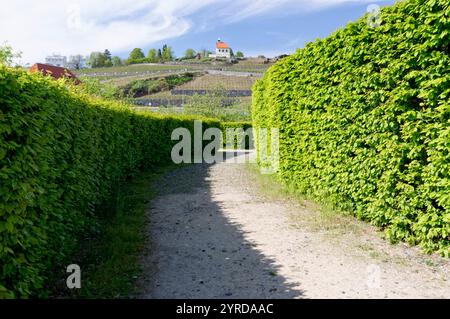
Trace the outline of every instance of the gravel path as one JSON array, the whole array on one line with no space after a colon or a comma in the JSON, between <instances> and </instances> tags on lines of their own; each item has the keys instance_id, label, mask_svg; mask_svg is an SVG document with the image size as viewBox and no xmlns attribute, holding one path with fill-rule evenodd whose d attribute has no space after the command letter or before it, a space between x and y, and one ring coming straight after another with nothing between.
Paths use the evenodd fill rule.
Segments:
<instances>
[{"instance_id":1,"label":"gravel path","mask_svg":"<svg viewBox=\"0 0 450 319\"><path fill-rule=\"evenodd\" d=\"M448 261L438 256L429 256L403 244L389 245L373 227L352 218L342 218L342 225L325 227L315 219L319 213L314 204L290 199L273 199L257 189L255 175L246 165L223 162L215 165L200 164L184 167L167 174L159 183L160 194L151 204L148 213L149 219L148 232L149 242L147 255L142 258L144 273L138 280L142 298L450 298L450 266Z\"/></svg>"}]
</instances>

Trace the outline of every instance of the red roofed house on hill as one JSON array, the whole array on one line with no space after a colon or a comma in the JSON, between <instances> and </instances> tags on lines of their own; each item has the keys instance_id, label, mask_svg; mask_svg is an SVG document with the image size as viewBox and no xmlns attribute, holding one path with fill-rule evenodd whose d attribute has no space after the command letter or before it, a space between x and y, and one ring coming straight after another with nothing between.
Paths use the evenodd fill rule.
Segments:
<instances>
[{"instance_id":1,"label":"red roofed house on hill","mask_svg":"<svg viewBox=\"0 0 450 319\"><path fill-rule=\"evenodd\" d=\"M65 68L45 64L37 63L30 68L30 73L40 72L44 75L49 75L56 79L63 78L73 79L75 84L80 84L81 82L72 72Z\"/></svg>"},{"instance_id":2,"label":"red roofed house on hill","mask_svg":"<svg viewBox=\"0 0 450 319\"><path fill-rule=\"evenodd\" d=\"M212 54L208 56L214 58L220 58L231 59L232 54L232 50L231 49L227 43L223 42L219 39L218 40L216 44L216 54Z\"/></svg>"}]
</instances>

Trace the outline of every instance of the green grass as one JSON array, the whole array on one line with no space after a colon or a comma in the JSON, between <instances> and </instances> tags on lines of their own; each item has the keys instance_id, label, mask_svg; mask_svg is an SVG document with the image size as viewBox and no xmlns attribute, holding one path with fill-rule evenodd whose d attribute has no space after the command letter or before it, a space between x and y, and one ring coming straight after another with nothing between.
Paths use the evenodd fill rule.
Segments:
<instances>
[{"instance_id":1,"label":"green grass","mask_svg":"<svg viewBox=\"0 0 450 319\"><path fill-rule=\"evenodd\" d=\"M141 271L139 259L143 252L146 242L145 228L148 222L146 212L149 202L157 194L155 184L163 174L170 170L175 168L175 164L146 170L127 183L121 186L115 203L111 203L113 207L104 212L104 216L112 216L101 221L103 232L84 243L81 248L80 264L81 270L81 289L70 291L66 288L57 294L70 298L126 298L131 296L135 291L136 280Z\"/></svg>"}]
</instances>

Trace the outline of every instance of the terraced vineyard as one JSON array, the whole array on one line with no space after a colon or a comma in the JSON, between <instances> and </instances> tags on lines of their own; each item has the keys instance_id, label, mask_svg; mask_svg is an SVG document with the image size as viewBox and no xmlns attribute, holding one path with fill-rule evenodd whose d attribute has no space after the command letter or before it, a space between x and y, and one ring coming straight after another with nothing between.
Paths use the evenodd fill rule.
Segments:
<instances>
[{"instance_id":1,"label":"terraced vineyard","mask_svg":"<svg viewBox=\"0 0 450 319\"><path fill-rule=\"evenodd\" d=\"M147 74L166 72L193 71L201 71L212 70L238 72L244 72L262 74L273 64L265 64L257 62L247 61L243 60L235 64L229 64L221 62L203 63L181 63L159 64L138 64L125 66L85 69L75 71L78 76L107 77L111 78L116 77L133 76Z\"/></svg>"},{"instance_id":2,"label":"terraced vineyard","mask_svg":"<svg viewBox=\"0 0 450 319\"><path fill-rule=\"evenodd\" d=\"M118 88L117 96L131 98L136 108L166 113L171 112L177 113L184 112L184 107L189 109L197 114L202 113L201 109L209 109L205 115L226 114L231 113L234 120L250 120L251 97L253 85L272 64L266 63L264 59L258 58L250 58L234 64L229 64L222 62L200 62L192 61L188 63L154 64L141 64L117 67L89 69L77 71L79 77L86 80L95 79L111 87L113 91ZM151 94L141 93L146 91L146 85L158 85L154 83L174 75L182 76L187 73L195 74L194 80L171 87L166 87L156 90L152 87L148 92L156 92ZM139 86L140 95L129 95L129 88ZM212 114L211 109L217 109ZM156 81L145 81L154 79Z\"/></svg>"},{"instance_id":3,"label":"terraced vineyard","mask_svg":"<svg viewBox=\"0 0 450 319\"><path fill-rule=\"evenodd\" d=\"M250 107L251 103L251 89L258 77L242 76L231 76L206 74L180 86L171 91L166 91L140 97L134 102L141 107L145 106L152 107L180 107L194 103L198 99L197 95L203 96L203 99L209 99L212 104L216 104L224 106L241 105L245 107Z\"/></svg>"},{"instance_id":4,"label":"terraced vineyard","mask_svg":"<svg viewBox=\"0 0 450 319\"><path fill-rule=\"evenodd\" d=\"M257 79L256 77L250 76L236 76L214 75L208 74L198 78L177 88L177 89L182 90L215 90L219 88L226 90L250 90Z\"/></svg>"}]
</instances>

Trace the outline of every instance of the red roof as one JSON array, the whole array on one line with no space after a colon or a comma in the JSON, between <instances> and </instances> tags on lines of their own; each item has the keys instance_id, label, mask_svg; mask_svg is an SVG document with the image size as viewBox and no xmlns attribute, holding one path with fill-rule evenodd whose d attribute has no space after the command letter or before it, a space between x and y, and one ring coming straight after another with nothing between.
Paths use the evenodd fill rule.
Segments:
<instances>
[{"instance_id":1,"label":"red roof","mask_svg":"<svg viewBox=\"0 0 450 319\"><path fill-rule=\"evenodd\" d=\"M72 72L65 68L45 64L37 63L30 68L30 73L40 72L44 75L49 75L56 79L62 78L64 77L69 79L73 79L75 80L75 84L80 84L81 82Z\"/></svg>"},{"instance_id":2,"label":"red roof","mask_svg":"<svg viewBox=\"0 0 450 319\"><path fill-rule=\"evenodd\" d=\"M216 44L216 47L219 49L229 49L229 47L227 43L220 41L219 40Z\"/></svg>"}]
</instances>

